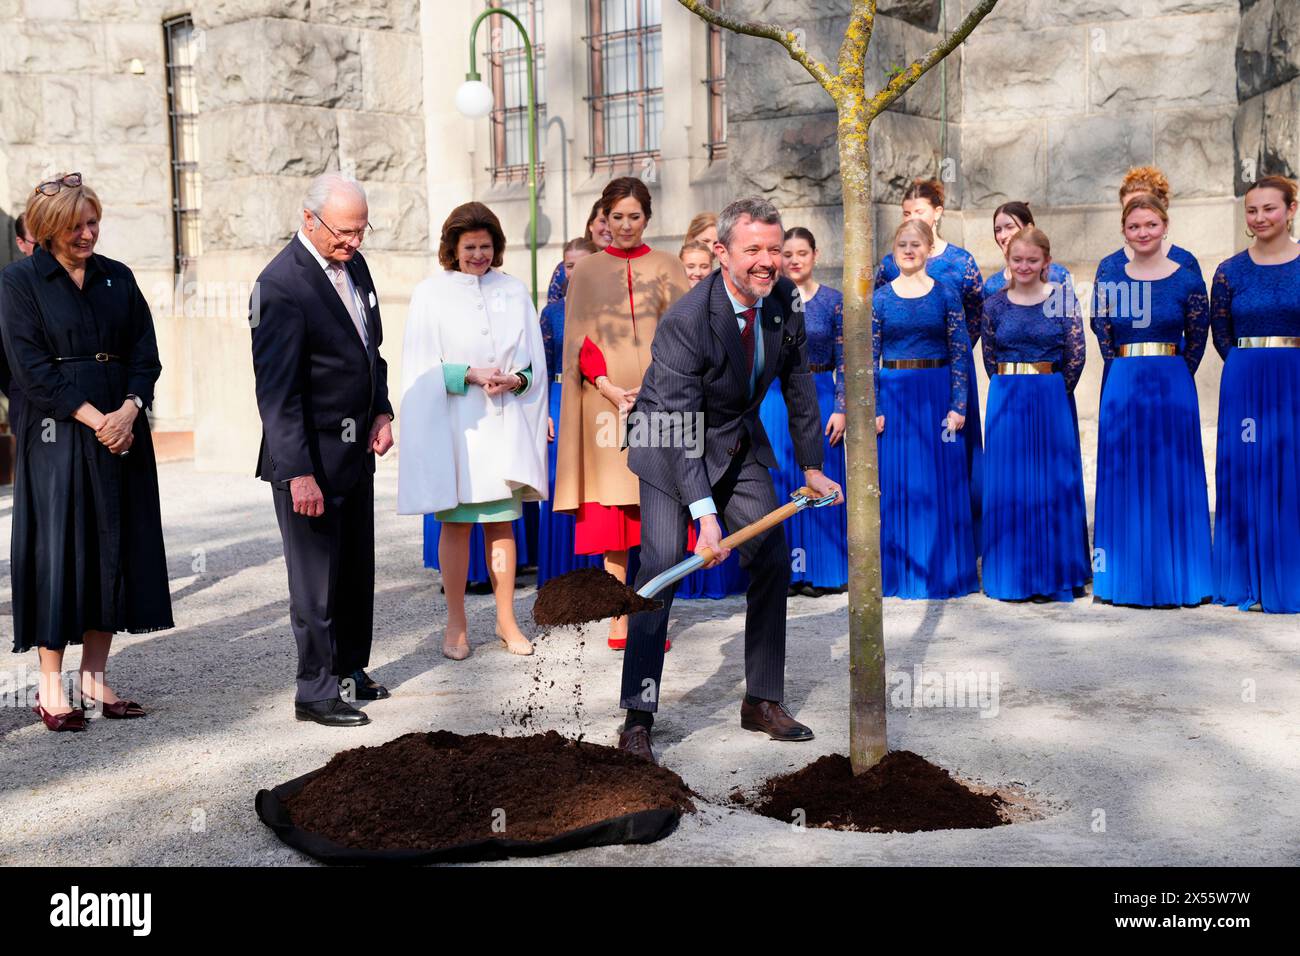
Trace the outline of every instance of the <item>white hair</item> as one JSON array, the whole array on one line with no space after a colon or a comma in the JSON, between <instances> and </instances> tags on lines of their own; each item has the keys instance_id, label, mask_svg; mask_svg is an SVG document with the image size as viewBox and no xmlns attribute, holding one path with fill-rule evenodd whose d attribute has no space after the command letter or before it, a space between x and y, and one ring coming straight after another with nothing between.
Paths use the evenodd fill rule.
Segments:
<instances>
[{"instance_id":1,"label":"white hair","mask_svg":"<svg viewBox=\"0 0 1300 956\"><path fill-rule=\"evenodd\" d=\"M349 192L363 202L367 202L365 191L356 179L336 171L330 171L315 177L310 183L303 202L304 208L317 215L333 195L342 192Z\"/></svg>"}]
</instances>

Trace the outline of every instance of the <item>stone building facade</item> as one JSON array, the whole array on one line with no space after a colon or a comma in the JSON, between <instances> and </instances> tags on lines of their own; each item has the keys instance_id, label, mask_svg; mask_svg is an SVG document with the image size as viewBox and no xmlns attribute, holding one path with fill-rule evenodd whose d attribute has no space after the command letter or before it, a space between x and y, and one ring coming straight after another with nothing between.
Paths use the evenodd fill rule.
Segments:
<instances>
[{"instance_id":1,"label":"stone building facade","mask_svg":"<svg viewBox=\"0 0 1300 956\"><path fill-rule=\"evenodd\" d=\"M509 240L505 269L527 280L528 190L521 177L499 175L500 126L459 116L452 100L468 69L469 24L487 4L472 0L0 0L0 223L6 230L40 177L59 169L80 169L106 202L101 251L130 264L151 294L165 369L155 408L155 429L189 437L201 467L249 471L258 439L245 309L253 278L296 228L305 184L320 171L342 168L367 185L375 231L364 247L381 295L391 382L397 388L406 304L413 286L436 266L437 230L451 208L472 197L486 202L500 214ZM987 273L999 265L989 223L993 207L1009 198L1029 201L1054 243L1054 254L1081 279L1090 279L1097 260L1120 244L1116 186L1129 165L1155 162L1174 184L1173 233L1209 270L1244 243L1238 198L1251 171L1296 172L1300 163L1300 2L1282 0L1003 0L963 47L913 88L873 127L877 244L897 223L900 191L914 176L939 176L949 189L944 235L971 249ZM842 221L833 111L825 94L770 41L727 35L723 61L718 39L674 0L538 0L511 5L535 15L541 58L540 284L545 284L564 240L580 233L589 207L611 176L629 172L647 178L656 204L648 241L675 250L691 216L742 194L765 194L821 238L823 278L836 284ZM600 160L592 109L595 22L621 5L655 19L662 127L654 148L618 161ZM184 13L193 17L201 247L177 292L172 160L164 22ZM882 0L866 73L880 84L961 21L972 0ZM800 29L816 56L833 63L848 15L848 0L724 0L727 9ZM490 80L492 52L514 43L509 23L482 30L476 65ZM1212 351L1200 376L1203 418L1212 433L1219 364ZM1095 415L1100 362L1094 352L1078 403L1085 420ZM725 147L712 117L725 88Z\"/></svg>"}]
</instances>

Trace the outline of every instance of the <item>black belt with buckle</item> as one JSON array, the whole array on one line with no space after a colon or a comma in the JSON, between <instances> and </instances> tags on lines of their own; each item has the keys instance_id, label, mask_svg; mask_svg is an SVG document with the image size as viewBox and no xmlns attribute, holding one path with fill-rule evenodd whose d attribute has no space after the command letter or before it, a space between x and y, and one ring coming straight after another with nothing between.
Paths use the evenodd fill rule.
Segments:
<instances>
[{"instance_id":1,"label":"black belt with buckle","mask_svg":"<svg viewBox=\"0 0 1300 956\"><path fill-rule=\"evenodd\" d=\"M54 361L59 363L70 362L84 362L93 361L101 363L106 363L112 361L122 362L122 358L114 354L103 352L98 352L91 356L75 356L67 357L61 356L55 357Z\"/></svg>"}]
</instances>

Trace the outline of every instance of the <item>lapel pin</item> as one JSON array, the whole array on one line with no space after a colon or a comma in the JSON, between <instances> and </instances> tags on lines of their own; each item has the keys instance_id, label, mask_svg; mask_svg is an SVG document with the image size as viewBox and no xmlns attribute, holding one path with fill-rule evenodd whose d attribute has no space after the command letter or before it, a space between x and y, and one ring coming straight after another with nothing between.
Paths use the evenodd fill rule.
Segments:
<instances>
[{"instance_id":1,"label":"lapel pin","mask_svg":"<svg viewBox=\"0 0 1300 956\"><path fill-rule=\"evenodd\" d=\"M369 294L369 304L371 308L375 308L377 304L376 296L373 290Z\"/></svg>"},{"instance_id":2,"label":"lapel pin","mask_svg":"<svg viewBox=\"0 0 1300 956\"><path fill-rule=\"evenodd\" d=\"M106 279L106 283L107 287L111 287L112 283L111 278L107 278L109 279Z\"/></svg>"}]
</instances>

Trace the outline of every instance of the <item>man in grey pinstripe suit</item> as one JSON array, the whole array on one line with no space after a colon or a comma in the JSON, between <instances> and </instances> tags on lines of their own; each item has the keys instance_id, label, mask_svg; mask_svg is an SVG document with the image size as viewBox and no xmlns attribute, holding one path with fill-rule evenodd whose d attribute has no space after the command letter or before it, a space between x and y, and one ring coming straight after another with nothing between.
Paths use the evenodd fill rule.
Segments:
<instances>
[{"instance_id":1,"label":"man in grey pinstripe suit","mask_svg":"<svg viewBox=\"0 0 1300 956\"><path fill-rule=\"evenodd\" d=\"M722 267L676 303L660 320L652 346L652 359L629 417L629 467L640 478L641 563L636 582L638 587L679 561L685 552L689 520L699 521L697 554L707 548L716 556L706 567L725 560L718 515L734 530L755 521L778 506L770 469L777 464L757 412L770 383L779 377L788 412L791 437L808 486L821 496L834 492L841 503L840 487L822 474L822 430L815 388L807 364L803 318L794 284L779 276L783 231L779 211L767 200L752 198L735 201L719 214L715 249ZM809 740L813 731L798 722L783 707L787 586L790 578L790 556L781 525L740 546L741 563L750 573L745 631L746 694L741 707L741 726L780 740ZM618 746L655 763L650 731L660 695L665 639L672 597L669 592L660 611L632 616L624 661L620 704L628 713Z\"/></svg>"}]
</instances>

